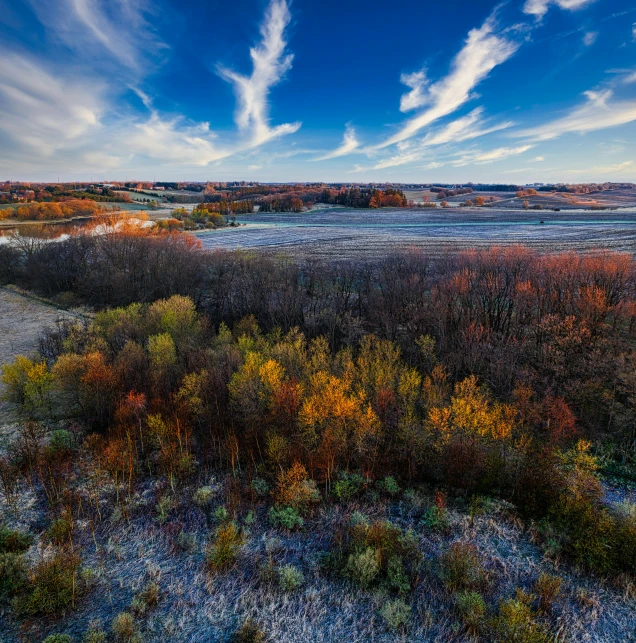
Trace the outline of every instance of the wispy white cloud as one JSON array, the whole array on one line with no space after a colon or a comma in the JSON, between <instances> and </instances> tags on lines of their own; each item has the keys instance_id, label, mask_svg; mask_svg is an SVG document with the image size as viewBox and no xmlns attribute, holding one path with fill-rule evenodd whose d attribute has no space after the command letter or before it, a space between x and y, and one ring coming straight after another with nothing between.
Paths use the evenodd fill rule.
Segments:
<instances>
[{"instance_id":1,"label":"wispy white cloud","mask_svg":"<svg viewBox=\"0 0 636 643\"><path fill-rule=\"evenodd\" d=\"M528 144L517 147L500 147L485 152L479 151L472 151L466 152L451 161L451 165L455 167L461 167L473 164L484 164L502 160L506 158L523 154L535 146Z\"/></svg>"},{"instance_id":2,"label":"wispy white cloud","mask_svg":"<svg viewBox=\"0 0 636 643\"><path fill-rule=\"evenodd\" d=\"M402 95L400 102L400 111L405 112L421 107L426 104L428 100L428 96L425 91L429 84L425 69L416 72L401 75L401 82L412 90Z\"/></svg>"},{"instance_id":3,"label":"wispy white cloud","mask_svg":"<svg viewBox=\"0 0 636 643\"><path fill-rule=\"evenodd\" d=\"M426 109L408 121L393 135L374 148L380 149L409 139L422 129L441 118L454 112L462 105L472 98L472 91L494 68L507 60L517 51L519 44L495 32L497 27L496 19L491 15L481 27L471 30L463 47L452 62L450 74L425 88L423 78L419 84L410 76L412 91L402 97L401 105L415 106L428 105Z\"/></svg>"},{"instance_id":4,"label":"wispy white cloud","mask_svg":"<svg viewBox=\"0 0 636 643\"><path fill-rule=\"evenodd\" d=\"M636 43L636 21L632 26L632 38Z\"/></svg>"},{"instance_id":5,"label":"wispy white cloud","mask_svg":"<svg viewBox=\"0 0 636 643\"><path fill-rule=\"evenodd\" d=\"M238 108L236 114L236 123L241 131L249 133L251 145L258 146L274 138L297 131L302 126L300 122L283 124L275 127L269 127L269 93L272 87L279 83L292 66L293 54L285 54L287 43L284 36L291 17L286 0L272 0L267 10L260 31L263 40L250 50L253 67L252 74L248 77L222 66L218 67L219 75L229 82L233 83L238 101Z\"/></svg>"},{"instance_id":6,"label":"wispy white cloud","mask_svg":"<svg viewBox=\"0 0 636 643\"><path fill-rule=\"evenodd\" d=\"M118 72L122 75L126 70L138 76L147 72L150 66L149 59L167 47L156 37L149 16L151 8L147 0L118 0L107 2L99 0L31 0L32 7L39 20L46 26L68 47L81 55L84 61L88 56L97 64L107 63L109 58L115 59L120 66ZM105 51L109 56L103 57Z\"/></svg>"},{"instance_id":7,"label":"wispy white cloud","mask_svg":"<svg viewBox=\"0 0 636 643\"><path fill-rule=\"evenodd\" d=\"M622 100L613 100L613 90L608 89L600 91L588 91L584 93L586 100L583 105L576 107L565 116L539 126L515 132L514 136L523 137L537 141L554 139L565 133L571 132L584 133L625 124L636 120L636 101Z\"/></svg>"},{"instance_id":8,"label":"wispy white cloud","mask_svg":"<svg viewBox=\"0 0 636 643\"><path fill-rule=\"evenodd\" d=\"M598 32L586 32L583 37L583 44L587 47L589 47L593 45L596 41L598 36Z\"/></svg>"},{"instance_id":9,"label":"wispy white cloud","mask_svg":"<svg viewBox=\"0 0 636 643\"><path fill-rule=\"evenodd\" d=\"M444 162L438 159L431 161L422 167L432 169L448 164L454 167L461 167L476 164L484 164L502 160L509 157L522 154L533 148L533 144L526 144L516 147L500 147L487 151L473 150L451 154L449 149L443 157L450 157L448 161ZM423 149L417 149L411 152L407 149L393 156L382 160L371 166L364 166L356 165L354 171L359 172L385 169L405 165L424 160Z\"/></svg>"},{"instance_id":10,"label":"wispy white cloud","mask_svg":"<svg viewBox=\"0 0 636 643\"><path fill-rule=\"evenodd\" d=\"M483 107L478 107L465 116L451 122L437 132L428 134L422 141L422 146L429 146L460 142L482 136L511 127L514 123L509 121L489 126L484 123L482 116L484 111Z\"/></svg>"},{"instance_id":11,"label":"wispy white cloud","mask_svg":"<svg viewBox=\"0 0 636 643\"><path fill-rule=\"evenodd\" d=\"M446 125L418 140L413 139L397 143L397 153L379 161L374 165L362 169L384 169L424 160L430 153L430 147L442 147L473 139L511 127L514 123L509 121L491 125L483 117L484 107L478 107L466 115L450 122Z\"/></svg>"},{"instance_id":12,"label":"wispy white cloud","mask_svg":"<svg viewBox=\"0 0 636 643\"><path fill-rule=\"evenodd\" d=\"M205 166L212 162L228 157L230 151L217 149L213 141L217 136L209 130L209 123L187 124L182 117L162 118L157 112L153 112L150 118L146 121L134 124L125 131L120 138L118 148L128 150L131 154L144 155L153 160L165 163L175 163L199 166Z\"/></svg>"},{"instance_id":13,"label":"wispy white cloud","mask_svg":"<svg viewBox=\"0 0 636 643\"><path fill-rule=\"evenodd\" d=\"M70 0L69 3L79 21L87 28L92 36L105 47L116 57L122 61L133 66L137 64L135 53L132 43L135 40L122 39L106 16L100 5L94 0Z\"/></svg>"},{"instance_id":14,"label":"wispy white cloud","mask_svg":"<svg viewBox=\"0 0 636 643\"><path fill-rule=\"evenodd\" d=\"M0 167L37 169L50 168L78 171L88 169L109 170L136 159L144 158L156 163L201 166L228 156L230 152L216 147L214 134L207 123L190 124L179 116L165 118L152 108L149 97L143 95L151 108L150 116L142 120L129 117L110 119L106 87L93 78L87 79L67 70L47 69L40 64L13 53L0 52L0 135L3 151L0 160Z\"/></svg>"},{"instance_id":15,"label":"wispy white cloud","mask_svg":"<svg viewBox=\"0 0 636 643\"><path fill-rule=\"evenodd\" d=\"M562 9L571 10L577 10L594 1L595 0L526 0L525 4L523 8L524 13L536 16L538 18L543 17L547 12L551 4L558 6Z\"/></svg>"},{"instance_id":16,"label":"wispy white cloud","mask_svg":"<svg viewBox=\"0 0 636 643\"><path fill-rule=\"evenodd\" d=\"M18 158L33 156L48 157L99 128L105 106L103 85L93 80L88 81L78 75L71 79L62 78L53 71L15 53L0 50L0 130L7 141L3 146L3 157L14 155Z\"/></svg>"},{"instance_id":17,"label":"wispy white cloud","mask_svg":"<svg viewBox=\"0 0 636 643\"><path fill-rule=\"evenodd\" d=\"M53 69L44 63L28 59L15 53L0 51L0 144L3 150L0 166L19 167L65 167L71 171L89 168L108 169L140 163L144 164L201 167L257 148L267 141L298 129L299 123L270 127L268 117L268 96L270 88L280 80L291 65L292 55L285 53L284 31L291 18L285 0L271 0L261 27L262 41L250 51L254 68L249 78L228 70L224 71L226 77L236 84L239 102L237 116L238 132L224 132L222 144L208 122L193 122L179 114L162 114L153 105L152 97L142 89L143 75L132 70L143 65L145 51L123 41L129 27L144 27L144 0L120 0L110 3L101 3L97 0L63 0L70 20L65 28L58 17L65 12L43 0L39 6L41 12L46 5L52 10L49 25L64 43L73 29L81 33L74 45L78 50L85 37L97 43L106 54L129 71L124 87L134 91L149 113L140 115L122 100L122 87L110 82L108 74L99 74L100 66L91 65L93 76L86 79L71 65ZM116 28L124 19L128 21L128 28Z\"/></svg>"},{"instance_id":18,"label":"wispy white cloud","mask_svg":"<svg viewBox=\"0 0 636 643\"><path fill-rule=\"evenodd\" d=\"M402 153L380 161L373 166L372 169L384 169L390 167L394 167L411 163L415 161L420 160L421 156L419 152L413 152L411 153Z\"/></svg>"},{"instance_id":19,"label":"wispy white cloud","mask_svg":"<svg viewBox=\"0 0 636 643\"><path fill-rule=\"evenodd\" d=\"M350 125L347 125L345 131L342 144L339 147L328 153L315 159L317 161L322 161L340 157L347 155L358 149L360 144L356 136L354 128Z\"/></svg>"},{"instance_id":20,"label":"wispy white cloud","mask_svg":"<svg viewBox=\"0 0 636 643\"><path fill-rule=\"evenodd\" d=\"M366 166L362 166L358 164L354 165L352 172L360 172L374 170L380 170L410 164L423 159L420 151L416 151L414 152L400 152L397 154L379 161L372 165Z\"/></svg>"},{"instance_id":21,"label":"wispy white cloud","mask_svg":"<svg viewBox=\"0 0 636 643\"><path fill-rule=\"evenodd\" d=\"M502 147L483 153L481 153L475 156L475 162L490 162L504 159L506 158L524 153L533 147L533 145L525 145L513 148L507 147Z\"/></svg>"}]
</instances>

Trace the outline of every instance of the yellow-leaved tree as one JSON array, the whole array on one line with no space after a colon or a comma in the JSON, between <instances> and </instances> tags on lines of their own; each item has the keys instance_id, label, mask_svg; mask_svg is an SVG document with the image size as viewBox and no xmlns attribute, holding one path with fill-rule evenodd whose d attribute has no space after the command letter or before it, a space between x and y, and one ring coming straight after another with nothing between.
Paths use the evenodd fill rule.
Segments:
<instances>
[{"instance_id":1,"label":"yellow-leaved tree","mask_svg":"<svg viewBox=\"0 0 636 643\"><path fill-rule=\"evenodd\" d=\"M323 371L317 371L309 380L307 393L304 398L299 413L299 422L303 443L322 471L329 489L333 475L338 466L347 466L353 463L363 466L371 467L376 455L376 447L380 434L381 424L363 392L354 392L348 379L335 376Z\"/></svg>"}]
</instances>

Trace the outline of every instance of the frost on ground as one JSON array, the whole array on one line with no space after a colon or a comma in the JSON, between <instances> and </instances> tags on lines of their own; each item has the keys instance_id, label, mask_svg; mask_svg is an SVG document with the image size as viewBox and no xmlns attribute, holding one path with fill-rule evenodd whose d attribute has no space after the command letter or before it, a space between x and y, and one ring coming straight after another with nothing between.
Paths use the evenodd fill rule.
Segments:
<instances>
[{"instance_id":1,"label":"frost on ground","mask_svg":"<svg viewBox=\"0 0 636 643\"><path fill-rule=\"evenodd\" d=\"M129 610L134 597L149 581L159 584L159 603L135 619L144 641L154 643L166 641L200 643L228 641L238 626L251 616L268 635L268 641L280 643L346 641L352 643L414 641L474 641L460 625L454 595L444 588L439 576L439 556L455 540L476 545L488 578L487 602L493 607L514 595L516 587L531 590L542 571L562 577L564 588L551 613L544 617L558 641L633 641L636 624L633 589L580 575L564 563L548 558L533 541L532 530L517 519L511 504L489 500L484 511L471 515L464 499L451 502L447 524L442 530L426 526L421 517L431 502L432 490L423 489L403 495L402 500L379 500L375 497L353 503L324 505L306 521L303 530L293 533L269 525L266 502L242 500L230 511L240 525L249 523L247 539L234 566L224 573L211 573L205 566L206 548L218 522L218 506L229 506L231 481L215 485L213 501L204 509L191 503L196 487L181 488L168 515L160 519L156 505L167 489L150 481L134 495L128 520L114 504L114 488L103 487L100 505L103 521L76 520L75 544L81 546L84 575L90 570L91 588L77 603L75 609L59 616L27 620L20 629L7 612L0 615L5 641L40 641L51 632L66 633L79 643L90 624L100 623L107 632L117 614ZM390 632L380 612L389 597L383 590L363 590L325 569L323 561L339 525L349 521L354 510L374 519L388 519L404 528L413 528L423 558L414 589L404 597L411 609L410 625L404 630ZM42 534L45 505L27 488L16 514L4 502L0 508L12 525ZM292 564L304 574L304 584L294 591L285 591L264 570ZM29 556L34 561L48 554L42 537L32 545ZM255 520L245 519L252 510Z\"/></svg>"},{"instance_id":2,"label":"frost on ground","mask_svg":"<svg viewBox=\"0 0 636 643\"><path fill-rule=\"evenodd\" d=\"M304 213L270 213L247 215L236 217L241 226L196 234L207 249L238 249L282 252L291 256L309 256L332 260L345 259L376 259L386 256L387 251L420 248L433 256L464 249L521 244L539 251L573 251L589 253L605 252L609 250L632 252L636 241L636 225L634 221L634 207L620 210L564 212L469 208L429 209L391 209L371 210L342 208L326 210L321 207Z\"/></svg>"}]
</instances>

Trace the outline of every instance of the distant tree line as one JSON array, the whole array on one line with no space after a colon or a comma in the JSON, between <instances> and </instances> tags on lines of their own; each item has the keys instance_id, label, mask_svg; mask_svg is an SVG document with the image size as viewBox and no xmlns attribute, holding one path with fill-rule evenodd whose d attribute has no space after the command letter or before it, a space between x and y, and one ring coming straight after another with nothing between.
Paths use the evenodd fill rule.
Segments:
<instances>
[{"instance_id":1,"label":"distant tree line","mask_svg":"<svg viewBox=\"0 0 636 643\"><path fill-rule=\"evenodd\" d=\"M408 201L402 190L390 188L383 190L377 189L353 187L339 190L324 189L320 196L320 202L328 204L336 204L348 207L357 208L403 207L408 207Z\"/></svg>"},{"instance_id":2,"label":"distant tree line","mask_svg":"<svg viewBox=\"0 0 636 643\"><path fill-rule=\"evenodd\" d=\"M14 208L8 208L0 209L0 220L10 218L15 218L22 221L44 221L64 219L73 217L84 216L91 216L115 211L99 204L91 200L66 200L68 201L32 203Z\"/></svg>"}]
</instances>

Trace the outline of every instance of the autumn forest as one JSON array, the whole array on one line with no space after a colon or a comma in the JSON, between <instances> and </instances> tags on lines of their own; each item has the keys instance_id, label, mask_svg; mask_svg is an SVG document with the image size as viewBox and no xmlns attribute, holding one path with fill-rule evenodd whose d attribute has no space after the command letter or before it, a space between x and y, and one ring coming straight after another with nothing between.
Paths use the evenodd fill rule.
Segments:
<instances>
[{"instance_id":1,"label":"autumn forest","mask_svg":"<svg viewBox=\"0 0 636 643\"><path fill-rule=\"evenodd\" d=\"M131 228L104 235L74 235L57 243L0 247L0 279L65 307L92 311L47 328L36 354L20 356L2 369L5 392L20 418L0 460L4 510L17 526L0 530L0 601L30 637L69 627L89 641L153 638L151 614L174 600L151 563L129 606L99 608L113 622L95 621L91 601L104 601L112 539L118 528L151 534L212 584L234 577L266 596L280 594L298 602L311 583L362 591L376 607L380 632L430 632L454 640L442 620L452 617L458 635L504 641L549 641L568 599L573 572L630 594L636 569L636 515L631 505L608 506L604 479L634 476L636 450L636 380L633 367L636 326L636 265L629 255L539 254L519 246L430 257L420 250L397 252L375 262L294 261L274 255L205 251L186 233ZM514 579L470 530L488 517L532 543L548 571ZM269 640L262 606L241 619L229 617L218 626L239 641ZM25 531L25 493L40 511L43 533ZM428 626L420 614L423 586L442 601ZM313 562L284 551L305 542ZM48 554L27 558L35 538Z\"/></svg>"}]
</instances>

